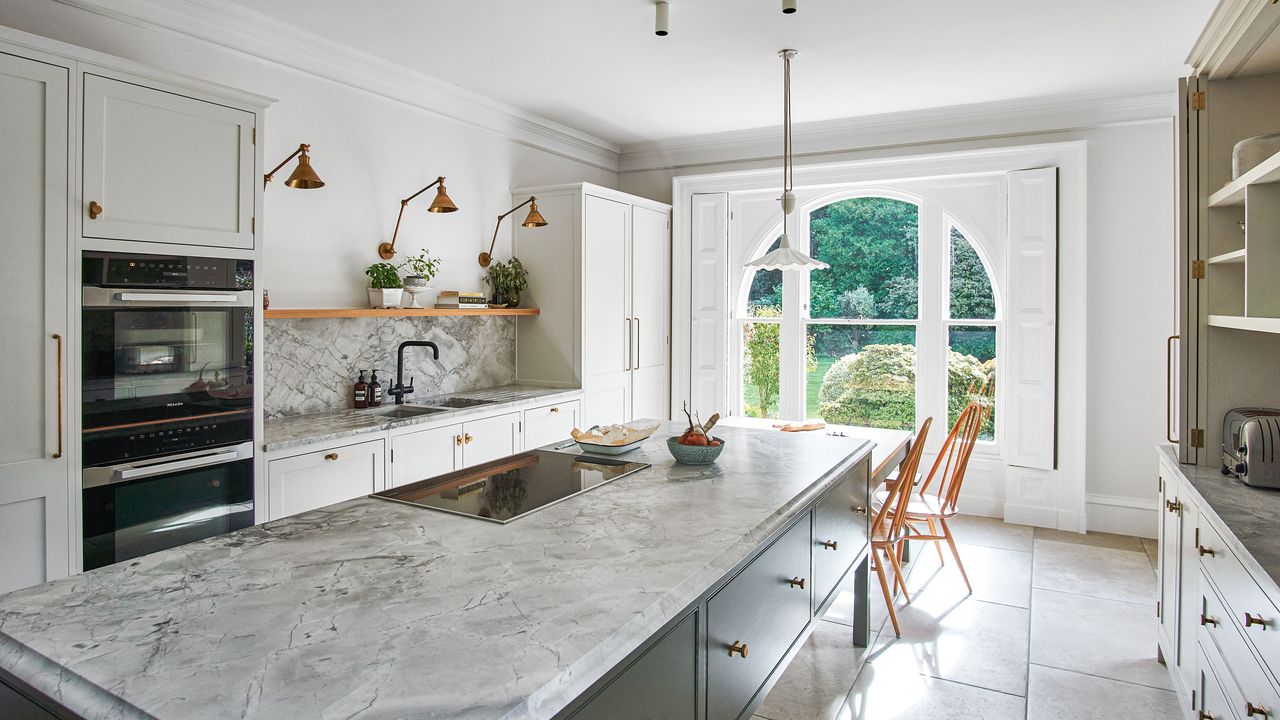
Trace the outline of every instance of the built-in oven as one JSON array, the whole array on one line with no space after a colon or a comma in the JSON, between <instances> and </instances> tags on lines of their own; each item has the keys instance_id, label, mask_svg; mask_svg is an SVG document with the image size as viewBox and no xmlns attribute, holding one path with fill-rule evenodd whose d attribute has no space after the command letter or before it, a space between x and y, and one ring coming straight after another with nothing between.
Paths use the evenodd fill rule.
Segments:
<instances>
[{"instance_id":1,"label":"built-in oven","mask_svg":"<svg viewBox=\"0 0 1280 720\"><path fill-rule=\"evenodd\" d=\"M254 381L253 263L244 259L87 252L83 256L81 364L84 552L86 569L252 524Z\"/></svg>"}]
</instances>

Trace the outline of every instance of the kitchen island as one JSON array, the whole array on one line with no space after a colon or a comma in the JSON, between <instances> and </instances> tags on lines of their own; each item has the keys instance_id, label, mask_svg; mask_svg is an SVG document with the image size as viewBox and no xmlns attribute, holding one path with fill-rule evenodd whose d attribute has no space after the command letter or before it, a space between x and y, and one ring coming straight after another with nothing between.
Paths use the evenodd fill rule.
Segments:
<instances>
[{"instance_id":1,"label":"kitchen island","mask_svg":"<svg viewBox=\"0 0 1280 720\"><path fill-rule=\"evenodd\" d=\"M655 645L683 628L694 644L677 648L697 675L687 679L694 695L677 699L708 718L733 717L758 703L845 578L857 576L861 616L865 616L866 497L871 443L857 438L724 427L725 451L715 466L674 465L663 443L681 428L671 423L626 457L653 465L504 526L370 498L357 499L0 597L0 680L57 713L92 719L352 718L528 718L595 717L619 700ZM724 627L740 617L766 628L799 627L786 638L730 637ZM749 662L744 648L728 669L753 668L746 676L721 677L725 651L740 640L756 645ZM783 620L772 619L772 598L784 598ZM757 593L747 582L766 583Z\"/></svg>"}]
</instances>

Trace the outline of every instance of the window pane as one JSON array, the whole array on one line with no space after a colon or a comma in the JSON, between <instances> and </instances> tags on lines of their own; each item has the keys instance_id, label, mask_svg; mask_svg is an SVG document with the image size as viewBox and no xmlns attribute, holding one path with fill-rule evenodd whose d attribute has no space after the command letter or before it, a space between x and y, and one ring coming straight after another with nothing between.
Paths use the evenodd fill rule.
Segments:
<instances>
[{"instance_id":1,"label":"window pane","mask_svg":"<svg viewBox=\"0 0 1280 720\"><path fill-rule=\"evenodd\" d=\"M952 326L949 331L948 382L948 426L952 426L970 401L979 401L985 406L987 415L979 437L983 440L995 440L995 392L996 328L992 326Z\"/></svg>"},{"instance_id":2,"label":"window pane","mask_svg":"<svg viewBox=\"0 0 1280 720\"><path fill-rule=\"evenodd\" d=\"M782 271L776 270L762 270L753 272L748 280L749 286L747 305L744 315L754 317L772 317L779 316L782 305L782 288L783 284ZM766 252L776 249L780 243L780 239L774 242ZM778 311L776 315L770 313L774 309Z\"/></svg>"},{"instance_id":3,"label":"window pane","mask_svg":"<svg viewBox=\"0 0 1280 720\"><path fill-rule=\"evenodd\" d=\"M778 418L778 409L780 354L780 323L746 322L742 324L742 372L743 414L750 417ZM778 309L777 316L782 314Z\"/></svg>"},{"instance_id":4,"label":"window pane","mask_svg":"<svg viewBox=\"0 0 1280 720\"><path fill-rule=\"evenodd\" d=\"M835 325L812 324L807 328L812 357L807 368L807 415L831 423L891 429L914 430L916 413L915 398L916 350L914 326Z\"/></svg>"},{"instance_id":5,"label":"window pane","mask_svg":"<svg viewBox=\"0 0 1280 720\"><path fill-rule=\"evenodd\" d=\"M956 228L952 226L950 236L951 256L950 267L951 303L950 317L957 319L995 319L995 305L991 282L985 267L968 239Z\"/></svg>"},{"instance_id":6,"label":"window pane","mask_svg":"<svg viewBox=\"0 0 1280 720\"><path fill-rule=\"evenodd\" d=\"M918 207L911 203L882 197L865 197L839 201L816 210L810 216L812 256L829 264L831 268L812 272L810 278L810 315L817 318L882 319L913 319L918 317Z\"/></svg>"}]
</instances>

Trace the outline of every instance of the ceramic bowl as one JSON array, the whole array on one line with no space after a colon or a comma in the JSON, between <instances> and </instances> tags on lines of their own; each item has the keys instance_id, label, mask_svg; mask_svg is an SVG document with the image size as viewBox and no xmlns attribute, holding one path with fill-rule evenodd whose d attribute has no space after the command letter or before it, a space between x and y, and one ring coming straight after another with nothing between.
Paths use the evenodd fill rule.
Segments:
<instances>
[{"instance_id":1,"label":"ceramic bowl","mask_svg":"<svg viewBox=\"0 0 1280 720\"><path fill-rule=\"evenodd\" d=\"M683 445L678 442L678 437L672 437L668 439L667 444L668 449L677 463L691 465L705 465L714 463L725 447L725 440L711 435L711 439L721 441L719 446L701 446Z\"/></svg>"}]
</instances>

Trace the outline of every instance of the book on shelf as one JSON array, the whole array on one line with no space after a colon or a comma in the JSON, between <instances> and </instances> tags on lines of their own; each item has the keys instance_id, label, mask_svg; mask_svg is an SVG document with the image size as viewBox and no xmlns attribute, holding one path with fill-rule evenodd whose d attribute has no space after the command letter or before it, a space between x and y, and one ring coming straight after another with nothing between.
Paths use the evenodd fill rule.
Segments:
<instances>
[{"instance_id":1,"label":"book on shelf","mask_svg":"<svg viewBox=\"0 0 1280 720\"><path fill-rule=\"evenodd\" d=\"M486 309L490 306L486 303L438 303L434 306L438 309Z\"/></svg>"},{"instance_id":2,"label":"book on shelf","mask_svg":"<svg viewBox=\"0 0 1280 720\"><path fill-rule=\"evenodd\" d=\"M441 291L438 296L438 302L487 302L487 296L479 292L449 291Z\"/></svg>"}]
</instances>

